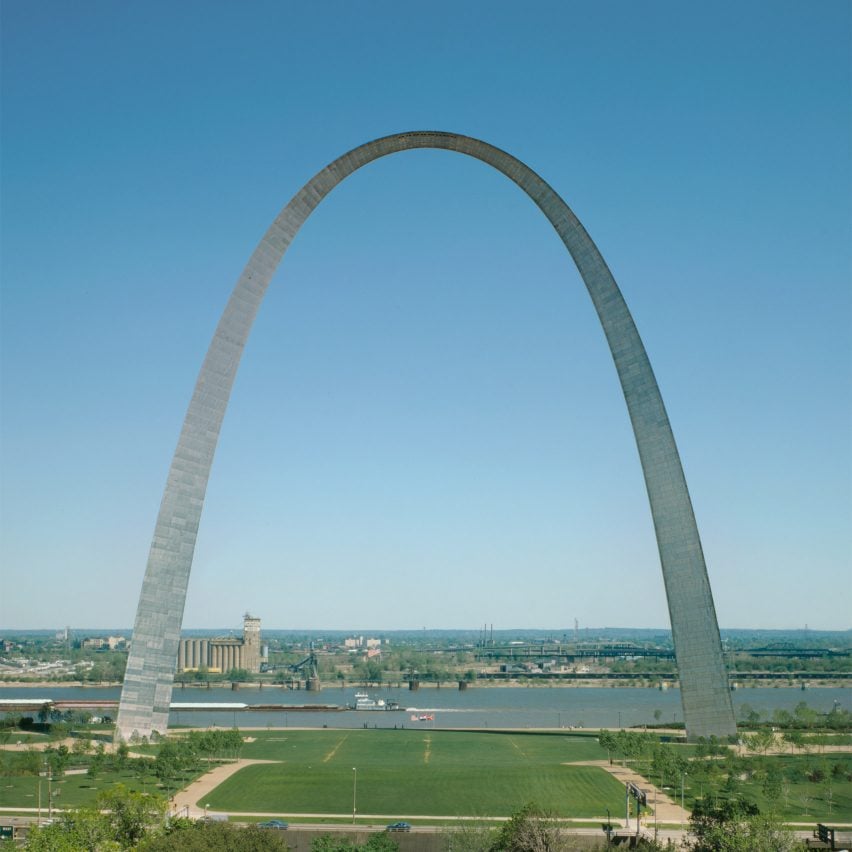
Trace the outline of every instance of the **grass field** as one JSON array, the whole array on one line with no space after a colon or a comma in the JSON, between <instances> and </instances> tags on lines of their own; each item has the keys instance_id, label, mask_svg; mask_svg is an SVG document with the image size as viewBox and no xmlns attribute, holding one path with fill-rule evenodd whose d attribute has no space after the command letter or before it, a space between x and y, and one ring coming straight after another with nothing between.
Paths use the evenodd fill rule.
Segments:
<instances>
[{"instance_id":1,"label":"grass field","mask_svg":"<svg viewBox=\"0 0 852 852\"><path fill-rule=\"evenodd\" d=\"M46 777L30 774L31 768L27 766L31 761L32 755L24 752L0 752L0 808L38 808L40 783L42 807L47 812L49 785L52 795L55 808L64 808L94 805L99 793L121 785L131 790L162 794L166 793L153 774L139 775L136 761L130 761L121 769L106 763L97 773L94 779L89 777L86 770L91 757L73 758L64 774L52 776L50 786ZM206 766L183 774L175 783L181 786L189 782L201 772L206 771ZM36 760L36 768L43 771L42 758Z\"/></svg>"},{"instance_id":2,"label":"grass field","mask_svg":"<svg viewBox=\"0 0 852 852\"><path fill-rule=\"evenodd\" d=\"M51 790L54 795L54 806L60 808L76 807L94 804L98 793L120 784L133 790L153 792L156 788L154 779L149 779L144 785L132 771L104 772L94 783L85 775L71 774L52 781ZM41 790L42 808L46 814L47 808L48 782L45 778L40 779L33 775L19 775L15 776L0 776L0 807L38 808L39 788L39 780L41 780Z\"/></svg>"},{"instance_id":3,"label":"grass field","mask_svg":"<svg viewBox=\"0 0 852 852\"><path fill-rule=\"evenodd\" d=\"M357 811L364 814L415 816L442 815L507 816L530 800L557 815L568 817L598 817L623 808L623 787L602 769L564 764L606 757L594 738L568 735L489 733L395 730L355 730L351 731L290 731L264 732L244 748L242 757L281 761L245 767L198 803L225 812L345 814L352 812L354 771L357 767Z\"/></svg>"},{"instance_id":4,"label":"grass field","mask_svg":"<svg viewBox=\"0 0 852 852\"><path fill-rule=\"evenodd\" d=\"M772 766L781 776L780 786L773 797L768 796L760 772L742 779L737 785L737 791L753 802L764 812L773 812L785 820L806 822L812 819L819 819L829 823L833 820L849 821L852 809L852 755L836 753L824 755L775 756L761 761L764 766ZM711 784L694 774L686 777L686 800L705 795L712 800L717 797ZM724 796L724 784L718 779L714 787Z\"/></svg>"}]
</instances>

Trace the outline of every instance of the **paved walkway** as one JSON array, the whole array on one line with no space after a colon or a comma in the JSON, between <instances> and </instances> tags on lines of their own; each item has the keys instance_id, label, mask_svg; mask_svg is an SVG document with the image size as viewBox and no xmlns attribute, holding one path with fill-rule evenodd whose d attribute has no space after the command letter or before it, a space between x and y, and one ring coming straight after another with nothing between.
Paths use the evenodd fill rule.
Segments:
<instances>
[{"instance_id":1,"label":"paved walkway","mask_svg":"<svg viewBox=\"0 0 852 852\"><path fill-rule=\"evenodd\" d=\"M587 761L570 763L564 765L581 765L598 767L608 772L623 784L630 782L646 792L648 799L648 806L656 811L657 822L670 823L680 823L689 824L689 812L682 808L663 791L628 766L623 766L614 763L610 764L608 760ZM636 809L631 804L631 814Z\"/></svg>"},{"instance_id":2,"label":"paved walkway","mask_svg":"<svg viewBox=\"0 0 852 852\"><path fill-rule=\"evenodd\" d=\"M72 749L76 738L68 737L60 740L50 740L46 738L32 739L27 739L17 742L0 745L0 749L7 751L24 751L35 750L40 751L49 748L55 748L62 744L66 745L69 749Z\"/></svg>"},{"instance_id":3,"label":"paved walkway","mask_svg":"<svg viewBox=\"0 0 852 852\"><path fill-rule=\"evenodd\" d=\"M170 804L172 812L192 817L204 816L205 812L203 805L199 807L197 803L203 801L204 797L210 794L215 788L244 767L255 764L281 763L279 761L252 759L241 759L230 763L220 765L215 767L194 781L187 787L175 795Z\"/></svg>"}]
</instances>

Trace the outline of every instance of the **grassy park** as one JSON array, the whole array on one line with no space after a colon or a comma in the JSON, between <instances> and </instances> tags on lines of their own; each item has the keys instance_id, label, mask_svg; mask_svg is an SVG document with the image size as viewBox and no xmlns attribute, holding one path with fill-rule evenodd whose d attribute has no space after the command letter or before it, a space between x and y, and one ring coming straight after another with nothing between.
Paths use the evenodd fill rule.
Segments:
<instances>
[{"instance_id":1,"label":"grassy park","mask_svg":"<svg viewBox=\"0 0 852 852\"><path fill-rule=\"evenodd\" d=\"M623 787L602 769L570 763L605 758L605 754L593 737L539 734L360 729L347 731L265 731L243 748L242 757L278 761L246 767L219 786L200 803L221 811L334 814L351 814L357 773L357 809L359 813L416 816L507 816L531 800L556 815L567 817L596 817L623 808Z\"/></svg>"},{"instance_id":2,"label":"grassy park","mask_svg":"<svg viewBox=\"0 0 852 852\"><path fill-rule=\"evenodd\" d=\"M837 750L837 742L784 743L784 754L766 752L783 741L774 736L743 735L746 751L721 743L706 745L662 743L656 735L625 731L619 733L455 731L398 729L286 730L180 732L158 745L137 744L132 751L104 752L103 743L71 741L71 748L54 744L48 751L0 751L0 808L36 808L41 788L42 808L47 809L48 783L43 774L50 762L54 806L65 808L93 804L99 793L119 787L156 793L167 799L215 765L239 758L266 761L241 768L195 804L231 814L315 815L320 821L351 820L354 792L358 814L402 818L415 817L425 822L457 817L506 817L529 801L555 816L589 821L623 812L625 787L602 768L582 763L610 758L633 769L678 800L682 788L687 809L696 799L714 806L738 798L789 821L835 820L852 811L852 753Z\"/></svg>"},{"instance_id":3,"label":"grassy park","mask_svg":"<svg viewBox=\"0 0 852 852\"><path fill-rule=\"evenodd\" d=\"M21 771L19 755L6 755L0 775L0 807L13 808L38 808L40 799L45 815L48 810L48 788L52 795L54 808L66 808L93 805L100 792L122 785L128 789L143 792L157 792L157 780L153 775L141 773L135 764L102 772L95 778L90 777L85 768L74 768L60 776L53 777L49 786L46 777Z\"/></svg>"}]
</instances>

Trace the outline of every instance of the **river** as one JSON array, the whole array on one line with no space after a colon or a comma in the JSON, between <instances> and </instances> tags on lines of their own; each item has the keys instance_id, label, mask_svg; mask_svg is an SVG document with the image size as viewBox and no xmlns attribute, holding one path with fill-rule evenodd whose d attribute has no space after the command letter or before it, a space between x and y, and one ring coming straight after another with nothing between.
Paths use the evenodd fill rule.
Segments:
<instances>
[{"instance_id":1,"label":"river","mask_svg":"<svg viewBox=\"0 0 852 852\"><path fill-rule=\"evenodd\" d=\"M288 705L310 704L353 705L356 692L366 692L372 697L398 702L405 712L352 711L324 712L288 710L237 711L171 710L170 725L257 728L294 726L344 728L411 726L445 728L547 728L636 726L655 723L655 711L660 710L660 722L683 722L678 689L591 687L473 687L461 692L454 685L440 688L423 686L414 693L405 688L327 688L317 694L274 686L244 686L235 691L228 688L174 688L173 702L207 703L212 702ZM848 710L852 704L852 689L840 687L788 688L757 687L740 689L731 694L738 717L746 704L767 719L776 708L791 711L802 701L823 713L838 705ZM33 687L0 687L0 698L70 700L119 699L120 687L90 688L57 685ZM412 722L411 715L434 715L434 720Z\"/></svg>"}]
</instances>

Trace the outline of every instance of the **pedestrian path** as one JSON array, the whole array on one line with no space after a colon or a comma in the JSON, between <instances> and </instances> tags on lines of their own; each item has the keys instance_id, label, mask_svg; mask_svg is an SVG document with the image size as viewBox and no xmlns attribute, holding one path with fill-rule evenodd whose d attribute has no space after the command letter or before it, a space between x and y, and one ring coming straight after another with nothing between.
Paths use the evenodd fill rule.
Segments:
<instances>
[{"instance_id":1,"label":"pedestrian path","mask_svg":"<svg viewBox=\"0 0 852 852\"><path fill-rule=\"evenodd\" d=\"M688 824L690 813L678 804L665 792L628 766L623 766L604 760L594 760L590 761L574 762L565 765L581 765L598 767L608 772L619 781L624 784L629 782L646 792L648 799L648 806L654 810L658 822Z\"/></svg>"},{"instance_id":2,"label":"pedestrian path","mask_svg":"<svg viewBox=\"0 0 852 852\"><path fill-rule=\"evenodd\" d=\"M170 810L174 813L179 815L197 818L205 814L203 799L226 780L246 766L257 764L279 763L279 761L256 759L241 759L230 763L218 765L198 778L185 788L177 793L170 802Z\"/></svg>"}]
</instances>

